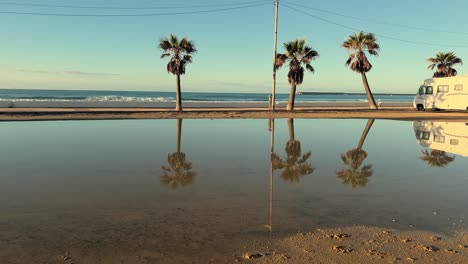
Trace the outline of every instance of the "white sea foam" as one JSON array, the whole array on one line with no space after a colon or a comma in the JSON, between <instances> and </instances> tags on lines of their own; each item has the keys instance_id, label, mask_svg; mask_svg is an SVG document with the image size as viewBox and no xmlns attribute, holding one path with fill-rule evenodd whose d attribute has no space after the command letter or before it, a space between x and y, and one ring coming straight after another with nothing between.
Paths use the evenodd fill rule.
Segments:
<instances>
[{"instance_id":1,"label":"white sea foam","mask_svg":"<svg viewBox=\"0 0 468 264\"><path fill-rule=\"evenodd\" d=\"M0 102L14 102L12 103L19 102L175 102L175 99L172 97L137 97L115 96L92 96L94 97L79 98L81 99L73 98L13 98L9 99L5 98L0 98Z\"/></svg>"}]
</instances>

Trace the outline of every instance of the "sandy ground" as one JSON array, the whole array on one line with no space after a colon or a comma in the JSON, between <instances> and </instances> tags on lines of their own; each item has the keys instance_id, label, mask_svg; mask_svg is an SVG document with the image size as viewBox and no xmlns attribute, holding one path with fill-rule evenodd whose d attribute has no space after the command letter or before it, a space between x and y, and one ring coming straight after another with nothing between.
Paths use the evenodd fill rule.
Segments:
<instances>
[{"instance_id":1,"label":"sandy ground","mask_svg":"<svg viewBox=\"0 0 468 264\"><path fill-rule=\"evenodd\" d=\"M203 245L196 244L197 238L185 238L186 244L172 245L164 245L164 238L160 241L144 241L137 235L128 234L128 241L103 238L103 240L85 240L67 244L59 244L60 239L54 243L48 241L49 246L27 244L18 249L18 245L4 244L0 251L0 256L5 257L3 263L46 263L69 264L128 263L132 264L167 263L293 263L301 264L310 263L456 263L468 263L468 230L458 231L451 235L444 235L423 231L402 231L373 227L354 226L335 229L318 229L310 232L300 233L281 238L268 239L264 236L249 235L212 241L208 241ZM81 235L75 233L74 240ZM120 248L115 246L120 243Z\"/></svg>"},{"instance_id":2,"label":"sandy ground","mask_svg":"<svg viewBox=\"0 0 468 264\"><path fill-rule=\"evenodd\" d=\"M202 118L206 119L225 118L333 118L337 119L348 118L402 119L419 120L423 119L442 120L468 120L468 112L464 111L430 111L418 112L408 103L387 103L382 105L378 111L369 109L365 104L357 106L355 103L339 102L333 103L317 103L297 106L294 111L285 111L283 106L278 106L275 112L270 111L267 107L240 107L237 105L216 105L219 107L186 107L183 112L177 112L170 108L86 108L82 107L78 108L0 108L0 121L56 120L96 120L119 119L143 119Z\"/></svg>"},{"instance_id":3,"label":"sandy ground","mask_svg":"<svg viewBox=\"0 0 468 264\"><path fill-rule=\"evenodd\" d=\"M413 263L468 263L468 233L461 231L451 236L442 236L433 233L416 231L407 232L371 227L348 227L341 229L335 229L317 230L313 232L297 234L277 242L276 248L265 252L257 251L252 251L245 254L238 261L257 263Z\"/></svg>"}]
</instances>

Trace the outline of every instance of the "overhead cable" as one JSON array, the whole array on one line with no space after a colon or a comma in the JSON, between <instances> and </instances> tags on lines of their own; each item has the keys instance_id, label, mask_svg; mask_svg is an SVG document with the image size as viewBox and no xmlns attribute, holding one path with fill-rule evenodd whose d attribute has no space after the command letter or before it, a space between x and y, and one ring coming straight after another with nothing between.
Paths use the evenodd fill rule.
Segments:
<instances>
[{"instance_id":1,"label":"overhead cable","mask_svg":"<svg viewBox=\"0 0 468 264\"><path fill-rule=\"evenodd\" d=\"M199 10L189 11L173 12L167 13L157 13L135 14L85 14L63 13L51 13L29 12L5 11L0 11L0 14L19 15L42 16L70 17L143 17L160 16L183 15L188 14L209 13L225 11L240 9L244 9L269 4L272 2L270 1L267 2L233 7L214 9Z\"/></svg>"},{"instance_id":2,"label":"overhead cable","mask_svg":"<svg viewBox=\"0 0 468 264\"><path fill-rule=\"evenodd\" d=\"M39 4L19 3L7 2L0 2L0 5L7 6L35 7L53 8L76 9L93 9L116 10L140 10L163 9L178 9L199 8L212 7L231 6L252 4L265 3L269 3L273 1L268 1L262 0L264 1L257 1L239 2L233 3L201 5L181 6L153 6L141 7L143 6L138 7L134 6L133 7L127 6L129 7L107 6L87 6L65 5L61 5Z\"/></svg>"},{"instance_id":3,"label":"overhead cable","mask_svg":"<svg viewBox=\"0 0 468 264\"><path fill-rule=\"evenodd\" d=\"M446 47L468 48L468 45L459 45L441 44L437 44L425 42L415 41L397 38L383 35L379 34L374 34L377 36L381 38L393 40L401 42L416 44L431 46ZM353 30L354 31L362 31L362 29L360 29L341 24L330 20L319 17L295 8L286 4L281 3L281 5L287 8L303 14L328 23L333 24L340 27Z\"/></svg>"},{"instance_id":4,"label":"overhead cable","mask_svg":"<svg viewBox=\"0 0 468 264\"><path fill-rule=\"evenodd\" d=\"M282 1L283 3L287 3L287 4L300 7L325 13L352 19L368 22L396 27L405 28L409 29L416 30L431 32L447 33L454 34L464 34L468 35L468 32L463 32L444 30L436 29L432 28L416 27L412 26L393 23L382 21L353 16L338 13L326 10L316 8L287 1Z\"/></svg>"}]
</instances>

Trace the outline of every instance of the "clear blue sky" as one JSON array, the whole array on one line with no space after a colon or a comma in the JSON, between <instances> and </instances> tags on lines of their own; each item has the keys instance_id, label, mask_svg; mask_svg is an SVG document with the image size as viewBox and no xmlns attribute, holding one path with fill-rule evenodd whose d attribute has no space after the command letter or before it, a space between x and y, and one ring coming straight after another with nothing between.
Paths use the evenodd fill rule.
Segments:
<instances>
[{"instance_id":1,"label":"clear blue sky","mask_svg":"<svg viewBox=\"0 0 468 264\"><path fill-rule=\"evenodd\" d=\"M195 40L199 52L194 57L194 62L188 66L186 75L182 79L182 91L251 92L269 93L271 89L274 5L273 1L266 5L220 12L165 16L139 17L65 17L0 14L2 38L0 42L0 88L126 90L175 91L175 77L166 73L166 61L159 58L161 53L157 46L158 39L171 33ZM367 75L373 92L390 92L413 93L422 80L431 76L425 59L440 51L455 51L467 64L455 67L460 74L468 74L468 33L466 17L468 0L455 0L445 3L433 0L355 1L330 0L326 1L296 0L280 0L309 14L349 27L376 33L381 49L380 56L370 58L375 68ZM307 73L303 84L298 91L334 91L363 92L361 77L344 66L348 53L339 45L354 30L335 25L280 6L279 29L279 52L283 51L282 42L297 38L306 38L309 44L321 54L314 63L316 74ZM99 1L83 0L15 0L15 3L86 6L141 7L163 7L172 6L215 5L247 2L247 0L208 0L192 1L184 0L162 1L130 0ZM0 11L79 14L139 14L177 12L223 8L232 6L219 6L186 9L138 10L76 9L6 5L0 4ZM285 67L278 72L278 93L288 93L287 71ZM369 22L297 6L304 5L331 12L376 21ZM442 47L396 41L382 36L412 41L446 45ZM403 28L389 23L407 26Z\"/></svg>"}]
</instances>

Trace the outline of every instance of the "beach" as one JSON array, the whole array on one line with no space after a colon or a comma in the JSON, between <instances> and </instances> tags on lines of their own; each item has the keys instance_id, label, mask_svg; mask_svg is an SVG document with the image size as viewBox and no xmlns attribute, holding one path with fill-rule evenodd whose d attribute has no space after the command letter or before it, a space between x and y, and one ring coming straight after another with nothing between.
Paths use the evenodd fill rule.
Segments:
<instances>
[{"instance_id":1,"label":"beach","mask_svg":"<svg viewBox=\"0 0 468 264\"><path fill-rule=\"evenodd\" d=\"M6 151L0 152L0 165L3 169L0 179L0 254L3 263L66 263L259 263L464 263L468 256L466 196L466 157L454 154L447 149L445 167L434 167L419 158L427 147L426 141L417 138L415 130L434 125L433 133L445 130L447 143L453 126L465 126L466 121L454 120L414 122L410 121L343 119L343 112L337 112L338 120L309 118L305 119L213 118L110 120L63 120L51 122L1 122L0 143ZM356 163L358 175L350 174L356 169L340 158L360 147L367 154ZM463 150L468 142L459 136L458 146Z\"/></svg>"},{"instance_id":2,"label":"beach","mask_svg":"<svg viewBox=\"0 0 468 264\"><path fill-rule=\"evenodd\" d=\"M38 108L34 107L20 108L0 108L0 120L7 121L48 120L97 120L120 119L161 119L184 118L194 119L213 118L220 119L243 118L329 118L333 119L350 118L400 119L408 119L412 120L423 119L431 119L440 120L447 119L468 120L468 112L462 111L417 111L408 103L391 103L383 104L379 110L370 110L364 103L357 106L353 103L344 102L334 103L318 103L298 104L294 111L286 111L283 105L277 106L276 110L272 111L266 107L256 103L246 106L245 102L241 105L223 103L215 104L188 104L181 113L170 108L160 107L155 108L101 107L97 108L77 107L64 108L60 107L54 108Z\"/></svg>"},{"instance_id":3,"label":"beach","mask_svg":"<svg viewBox=\"0 0 468 264\"><path fill-rule=\"evenodd\" d=\"M468 67L462 62L468 55L468 34L465 21L468 1L453 2L449 15L428 25L435 6L425 1L313 1L264 0L144 1L26 1L1 2L0 18L3 22L0 69L0 264L354 264L415 263L468 264Z\"/></svg>"}]
</instances>

